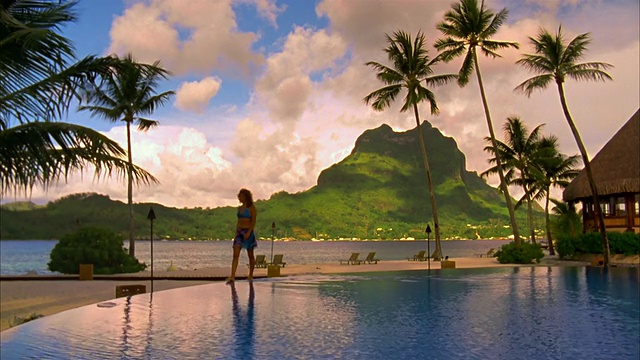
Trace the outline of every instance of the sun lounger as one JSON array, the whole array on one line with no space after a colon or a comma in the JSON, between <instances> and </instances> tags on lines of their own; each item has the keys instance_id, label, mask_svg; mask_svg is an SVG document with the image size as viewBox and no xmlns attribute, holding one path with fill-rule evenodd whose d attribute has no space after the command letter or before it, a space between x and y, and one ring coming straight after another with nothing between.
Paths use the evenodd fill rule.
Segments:
<instances>
[{"instance_id":1,"label":"sun lounger","mask_svg":"<svg viewBox=\"0 0 640 360\"><path fill-rule=\"evenodd\" d=\"M475 254L476 257L492 257L496 249L492 248L488 250L487 253Z\"/></svg>"},{"instance_id":2,"label":"sun lounger","mask_svg":"<svg viewBox=\"0 0 640 360\"><path fill-rule=\"evenodd\" d=\"M364 263L372 264L370 263L378 264L376 263L380 260L375 258L376 252L370 252L367 256L363 262Z\"/></svg>"},{"instance_id":3,"label":"sun lounger","mask_svg":"<svg viewBox=\"0 0 640 360\"><path fill-rule=\"evenodd\" d=\"M256 255L255 260L255 267L258 268L266 268L268 264L267 264L265 255Z\"/></svg>"},{"instance_id":4,"label":"sun lounger","mask_svg":"<svg viewBox=\"0 0 640 360\"><path fill-rule=\"evenodd\" d=\"M360 253L352 253L349 259L345 260L340 260L340 264L346 263L348 265L359 265L361 264L361 260L358 260L359 254Z\"/></svg>"},{"instance_id":5,"label":"sun lounger","mask_svg":"<svg viewBox=\"0 0 640 360\"><path fill-rule=\"evenodd\" d=\"M277 265L283 267L284 267L286 266L286 262L283 262L283 254L275 254L273 258L273 262L272 262L267 265Z\"/></svg>"},{"instance_id":6,"label":"sun lounger","mask_svg":"<svg viewBox=\"0 0 640 360\"><path fill-rule=\"evenodd\" d=\"M425 257L426 251L427 250L422 250L417 254L412 257L408 258L409 261L426 261L427 259L426 255Z\"/></svg>"}]
</instances>

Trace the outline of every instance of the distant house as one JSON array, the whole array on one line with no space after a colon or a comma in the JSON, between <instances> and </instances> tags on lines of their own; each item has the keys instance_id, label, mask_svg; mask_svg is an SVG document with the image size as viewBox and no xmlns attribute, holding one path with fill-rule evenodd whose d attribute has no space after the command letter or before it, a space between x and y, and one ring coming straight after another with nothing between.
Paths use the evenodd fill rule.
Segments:
<instances>
[{"instance_id":1,"label":"distant house","mask_svg":"<svg viewBox=\"0 0 640 360\"><path fill-rule=\"evenodd\" d=\"M640 128L639 109L628 121L610 140L591 161L592 172L600 198L600 202L604 218L605 226L609 231L629 231L640 232ZM588 181L584 168L579 174L563 192L563 199L568 202L582 202L583 225L584 231L597 231L598 225L594 212L594 206Z\"/></svg>"}]
</instances>

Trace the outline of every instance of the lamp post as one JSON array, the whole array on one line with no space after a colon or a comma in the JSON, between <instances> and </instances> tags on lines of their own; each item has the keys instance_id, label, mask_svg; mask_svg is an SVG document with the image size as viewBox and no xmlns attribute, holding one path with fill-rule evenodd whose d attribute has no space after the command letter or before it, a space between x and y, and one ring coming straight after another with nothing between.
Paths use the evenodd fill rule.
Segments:
<instances>
[{"instance_id":1,"label":"lamp post","mask_svg":"<svg viewBox=\"0 0 640 360\"><path fill-rule=\"evenodd\" d=\"M272 236L271 253L271 261L269 262L273 263L273 248L275 229L276 227L275 222L272 222L271 228L272 230Z\"/></svg>"},{"instance_id":2,"label":"lamp post","mask_svg":"<svg viewBox=\"0 0 640 360\"><path fill-rule=\"evenodd\" d=\"M153 248L153 222L156 217L155 213L152 207L151 206L147 216L147 219L151 220L150 221L150 246L151 268L151 293L153 293L154 269L153 260L154 255Z\"/></svg>"},{"instance_id":3,"label":"lamp post","mask_svg":"<svg viewBox=\"0 0 640 360\"><path fill-rule=\"evenodd\" d=\"M428 249L427 253L428 267L429 272L430 270L430 260L431 256L430 249L430 234L432 231L428 223L425 231L427 233Z\"/></svg>"}]
</instances>

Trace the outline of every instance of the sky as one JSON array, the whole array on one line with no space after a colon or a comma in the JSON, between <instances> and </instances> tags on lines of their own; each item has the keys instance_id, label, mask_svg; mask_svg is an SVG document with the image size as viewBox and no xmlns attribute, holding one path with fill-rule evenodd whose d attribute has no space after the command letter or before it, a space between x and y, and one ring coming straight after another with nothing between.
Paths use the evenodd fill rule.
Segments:
<instances>
[{"instance_id":1,"label":"sky","mask_svg":"<svg viewBox=\"0 0 640 360\"><path fill-rule=\"evenodd\" d=\"M288 0L80 0L76 8L80 20L61 29L75 44L78 56L131 53L139 62L158 62L173 75L159 85L159 91L176 90L170 102L149 117L161 123L147 132L132 132L133 162L157 176L160 184L134 188L134 202L154 202L173 207L215 207L237 204L237 191L244 186L252 191L255 199L267 199L275 192L297 193L315 186L319 173L351 153L358 135L386 123L398 132L415 128L413 112L400 112L399 102L384 112L375 112L362 98L381 86L367 60L389 64L383 49L387 46L386 35L402 29L414 36L419 30L425 34L431 58L438 54L432 44L443 35L435 28L455 0ZM583 60L612 63L611 82L565 82L568 104L591 158L640 107L639 70L640 13L638 0L486 0L485 5L496 12L505 7L509 10L508 18L493 39L519 42L521 48L500 51L501 58L480 57L479 62L497 135L502 139L502 126L508 117L517 116L531 129L543 123L542 133L558 135L561 150L569 156L579 152L563 114L555 84L528 97L512 90L534 74L514 63L524 54L534 53L530 40L542 27L555 34L560 24L567 41L587 31L593 39ZM426 102L420 106L421 117L455 140L467 158L467 170L481 172L489 168L487 153L483 151L488 130L476 80L474 76L464 89L453 83L432 89L441 113L432 115ZM29 199L42 204L72 193L95 192L126 202L128 189L123 179L94 179L91 173L75 175L46 190L34 189ZM127 147L124 123L112 123L72 109L65 121L94 128ZM461 65L461 58L433 67L435 74L456 73ZM489 185L497 186L498 178L488 178Z\"/></svg>"}]
</instances>

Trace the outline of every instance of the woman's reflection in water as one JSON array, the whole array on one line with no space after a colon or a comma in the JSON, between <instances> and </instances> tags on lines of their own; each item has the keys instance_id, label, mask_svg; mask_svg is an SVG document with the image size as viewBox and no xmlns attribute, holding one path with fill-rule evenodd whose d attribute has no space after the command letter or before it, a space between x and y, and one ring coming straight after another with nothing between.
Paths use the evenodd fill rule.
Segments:
<instances>
[{"instance_id":1,"label":"woman's reflection in water","mask_svg":"<svg viewBox=\"0 0 640 360\"><path fill-rule=\"evenodd\" d=\"M234 344L233 348L236 356L233 358L246 359L250 359L254 357L255 327L255 320L254 303L255 295L253 281L248 281L249 293L247 308L244 310L240 304L236 286L242 286L243 284L230 283L233 308L233 334Z\"/></svg>"}]
</instances>

